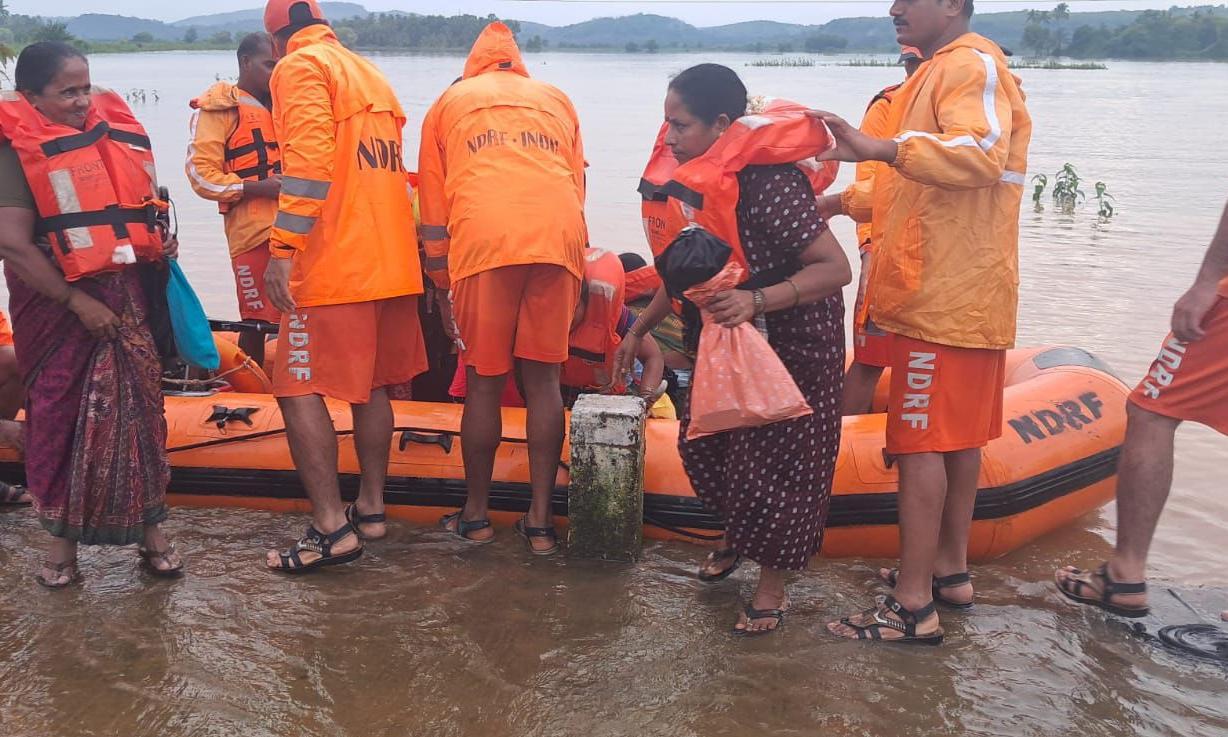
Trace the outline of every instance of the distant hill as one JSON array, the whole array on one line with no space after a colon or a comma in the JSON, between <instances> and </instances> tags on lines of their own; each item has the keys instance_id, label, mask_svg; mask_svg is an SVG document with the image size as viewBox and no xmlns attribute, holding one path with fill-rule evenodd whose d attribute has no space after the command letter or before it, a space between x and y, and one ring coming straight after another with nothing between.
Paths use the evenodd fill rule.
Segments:
<instances>
[{"instance_id":1,"label":"distant hill","mask_svg":"<svg viewBox=\"0 0 1228 737\"><path fill-rule=\"evenodd\" d=\"M189 17L172 23L173 26L185 29L194 26L203 29L208 28L212 30L216 26L242 26L249 32L258 30L263 22L263 8L253 8L253 9ZM360 4L345 2L320 2L320 7L328 18L339 20L354 17L366 17L370 12Z\"/></svg>"},{"instance_id":2,"label":"distant hill","mask_svg":"<svg viewBox=\"0 0 1228 737\"><path fill-rule=\"evenodd\" d=\"M64 20L67 31L77 37L90 41L126 40L139 33L149 33L155 40L172 41L182 38L184 31L160 21L117 15L95 14L86 14Z\"/></svg>"},{"instance_id":3,"label":"distant hill","mask_svg":"<svg viewBox=\"0 0 1228 737\"><path fill-rule=\"evenodd\" d=\"M538 38L533 47L616 49L630 48L691 49L701 48L770 51L802 51L818 37L845 41L844 51L888 53L896 48L895 33L889 17L840 18L821 25L805 25L763 20L700 28L677 19L650 13L613 18L600 18L561 27L521 21L518 36L523 44ZM113 41L130 39L136 34L147 33L158 41L179 42L187 31L194 28L201 39L226 31L235 36L261 28L262 9L255 9L197 16L170 23L117 15L89 14L63 20L71 34L88 41ZM1026 11L977 14L973 20L973 29L1012 49L1022 53L1022 35L1029 19ZM1074 13L1059 26L1068 38L1083 26L1103 34L1131 25L1149 11L1104 11ZM380 46L391 40L396 48L414 48L421 26L411 23L383 29ZM361 5L349 2L321 2L324 12L335 21L366 19L373 15ZM1174 8L1168 13L1178 17L1194 15L1228 17L1228 6L1206 6L1199 8ZM426 28L437 26L443 19L422 17ZM380 14L419 17L399 10ZM812 48L839 48L836 44L819 44Z\"/></svg>"},{"instance_id":4,"label":"distant hill","mask_svg":"<svg viewBox=\"0 0 1228 737\"><path fill-rule=\"evenodd\" d=\"M239 35L261 30L263 22L263 9L256 9L197 16L170 23L127 16L92 13L70 18L57 19L65 23L69 33L88 41L112 41L127 40L140 33L148 33L157 41L176 41L182 39L189 28L196 28L202 37L224 31ZM321 8L329 18L336 20L368 16L369 12L362 5L346 2L321 2Z\"/></svg>"}]
</instances>

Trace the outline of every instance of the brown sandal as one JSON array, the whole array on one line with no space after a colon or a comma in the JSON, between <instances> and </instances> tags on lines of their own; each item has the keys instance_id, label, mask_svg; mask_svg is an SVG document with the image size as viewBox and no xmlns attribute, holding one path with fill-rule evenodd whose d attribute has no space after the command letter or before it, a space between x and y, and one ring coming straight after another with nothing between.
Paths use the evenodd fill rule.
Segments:
<instances>
[{"instance_id":1,"label":"brown sandal","mask_svg":"<svg viewBox=\"0 0 1228 737\"><path fill-rule=\"evenodd\" d=\"M64 588L81 581L83 577L79 569L77 559L73 559L57 564L48 561L44 562L44 568L55 572L54 579L48 580L41 571L33 575L35 580L45 588L54 589ZM69 579L61 583L56 581L65 574ZM71 574L66 573L71 570Z\"/></svg>"},{"instance_id":2,"label":"brown sandal","mask_svg":"<svg viewBox=\"0 0 1228 737\"><path fill-rule=\"evenodd\" d=\"M137 548L142 567L155 576L166 578L175 578L181 575L183 570L183 564L182 560L176 565L170 556L176 553L175 545L171 544L164 551L155 551L141 546ZM167 567L162 569L157 565L158 561L164 563Z\"/></svg>"},{"instance_id":3,"label":"brown sandal","mask_svg":"<svg viewBox=\"0 0 1228 737\"><path fill-rule=\"evenodd\" d=\"M1060 593L1072 601L1097 607L1119 616L1130 618L1140 618L1149 615L1149 606L1125 606L1111 603L1111 598L1118 595L1145 594L1147 589L1145 582L1125 583L1114 581L1109 573L1107 563L1103 563L1097 570L1089 572L1076 568L1069 569L1072 578L1060 579L1055 574L1055 582ZM1077 578L1081 576L1100 578L1102 583L1101 591L1097 592L1086 579ZM1092 592L1090 596L1084 594L1084 590Z\"/></svg>"},{"instance_id":4,"label":"brown sandal","mask_svg":"<svg viewBox=\"0 0 1228 737\"><path fill-rule=\"evenodd\" d=\"M22 486L9 484L5 482L0 482L0 506L29 506L32 502L28 497L28 493L26 488Z\"/></svg>"}]
</instances>

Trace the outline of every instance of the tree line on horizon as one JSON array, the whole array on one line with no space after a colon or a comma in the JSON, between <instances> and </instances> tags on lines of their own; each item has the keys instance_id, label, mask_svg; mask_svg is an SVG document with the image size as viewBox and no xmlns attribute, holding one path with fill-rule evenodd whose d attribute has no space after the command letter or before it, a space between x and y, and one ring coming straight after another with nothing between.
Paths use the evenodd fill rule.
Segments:
<instances>
[{"instance_id":1,"label":"tree line on horizon","mask_svg":"<svg viewBox=\"0 0 1228 737\"><path fill-rule=\"evenodd\" d=\"M1069 6L1065 1L1049 11L1029 10L1021 41L1022 48L1038 56L1067 56L1076 58L1175 59L1228 60L1228 13L1211 9L1146 11L1128 24L1113 28L1083 24L1075 28ZM497 16L433 16L375 13L368 16L342 19L332 23L343 43L356 49L457 50L469 48L484 26ZM50 39L73 43L87 51L116 51L195 48L231 48L241 35L222 30L200 32L196 27L187 28L179 41L159 41L146 31L121 42L91 42L76 38L63 22L9 12L0 0L0 62L5 64L26 44ZM587 44L552 43L538 35L519 39L527 52L561 49L597 48L635 53L655 53L662 50L687 51L702 49L704 44L672 41L646 31L643 38L629 40L618 46ZM848 50L848 39L838 34L814 32L794 40L740 44L736 49L758 53L828 53ZM508 19L507 24L519 34L522 26Z\"/></svg>"},{"instance_id":2,"label":"tree line on horizon","mask_svg":"<svg viewBox=\"0 0 1228 737\"><path fill-rule=\"evenodd\" d=\"M1195 59L1228 60L1228 15L1195 9L1191 12L1176 12L1172 10L1146 10L1130 24L1115 28L1084 24L1070 31L1071 17L1069 5L1063 1L1050 11L1029 10L1022 40L1022 46L1039 56L1064 56L1083 59L1106 58L1135 59Z\"/></svg>"}]
</instances>

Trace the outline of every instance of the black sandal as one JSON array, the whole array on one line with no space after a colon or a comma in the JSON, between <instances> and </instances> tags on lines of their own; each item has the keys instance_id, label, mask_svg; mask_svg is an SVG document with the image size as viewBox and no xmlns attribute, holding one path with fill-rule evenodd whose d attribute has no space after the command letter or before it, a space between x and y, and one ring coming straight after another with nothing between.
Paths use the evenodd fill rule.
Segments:
<instances>
[{"instance_id":1,"label":"black sandal","mask_svg":"<svg viewBox=\"0 0 1228 737\"><path fill-rule=\"evenodd\" d=\"M32 502L29 500L23 500L23 497L27 495L27 490L22 486L9 484L5 482L0 482L0 506L29 506Z\"/></svg>"},{"instance_id":2,"label":"black sandal","mask_svg":"<svg viewBox=\"0 0 1228 737\"><path fill-rule=\"evenodd\" d=\"M785 614L787 610L782 608L762 610L755 609L750 603L742 610L747 619L747 626L749 627L750 622L757 619L776 619L776 626L768 629L753 631L747 628L740 629L735 626L731 631L733 635L749 637L765 635L775 632L782 627Z\"/></svg>"},{"instance_id":3,"label":"black sandal","mask_svg":"<svg viewBox=\"0 0 1228 737\"><path fill-rule=\"evenodd\" d=\"M470 533L492 527L490 520L486 518L469 521L464 520L461 516L463 511L458 511L441 517L440 526L444 529L469 542L476 544L488 544L494 542L495 535L482 539L471 538ZM449 524L454 520L456 521L455 529L449 528Z\"/></svg>"},{"instance_id":4,"label":"black sandal","mask_svg":"<svg viewBox=\"0 0 1228 737\"><path fill-rule=\"evenodd\" d=\"M1139 618L1147 616L1150 611L1149 606L1124 606L1111 603L1110 599L1116 595L1145 594L1147 590L1146 583L1125 583L1114 581L1108 572L1108 564L1105 563L1089 575L1097 576L1102 580L1103 586L1101 592L1096 592L1087 581L1073 578L1066 580L1074 586L1073 590L1064 585L1063 580L1055 578L1055 582L1059 591L1067 598L1078 603L1091 605L1125 618ZM1068 572L1074 576L1082 576L1089 573L1077 568L1073 568ZM1094 596L1083 596L1084 589L1091 591Z\"/></svg>"},{"instance_id":5,"label":"black sandal","mask_svg":"<svg viewBox=\"0 0 1228 737\"><path fill-rule=\"evenodd\" d=\"M54 589L64 588L81 581L83 577L79 569L77 558L72 559L55 565L49 561L44 562L44 567L54 572L56 580L67 571L71 570L68 580L62 583L57 583L44 577L41 571L33 575L35 580L45 588Z\"/></svg>"},{"instance_id":6,"label":"black sandal","mask_svg":"<svg viewBox=\"0 0 1228 737\"><path fill-rule=\"evenodd\" d=\"M721 548L709 553L697 576L700 581L711 583L721 581L727 578L740 567L743 557L732 548ZM731 557L734 563L715 574L708 573L707 569L711 566L730 559Z\"/></svg>"},{"instance_id":7,"label":"black sandal","mask_svg":"<svg viewBox=\"0 0 1228 737\"><path fill-rule=\"evenodd\" d=\"M177 551L172 543L164 551L155 551L139 545L137 552L142 566L152 575L165 578L175 578L181 576L183 569L182 559L177 565L169 557ZM161 560L169 567L161 569L154 563Z\"/></svg>"},{"instance_id":8,"label":"black sandal","mask_svg":"<svg viewBox=\"0 0 1228 737\"><path fill-rule=\"evenodd\" d=\"M931 592L935 602L951 609L963 611L974 609L974 602L957 602L947 598L941 594L942 589L951 588L971 583L971 577L969 572L965 571L941 577L933 576ZM892 568L885 577L881 577L888 585L894 588L898 580L899 568Z\"/></svg>"},{"instance_id":9,"label":"black sandal","mask_svg":"<svg viewBox=\"0 0 1228 737\"><path fill-rule=\"evenodd\" d=\"M555 554L560 548L557 533L553 526L545 527L531 527L527 525L527 515L517 520L514 526L515 531L525 539L529 551L535 556L547 556ZM545 550L539 550L532 545L532 538L549 538L552 542L552 546Z\"/></svg>"},{"instance_id":10,"label":"black sandal","mask_svg":"<svg viewBox=\"0 0 1228 737\"><path fill-rule=\"evenodd\" d=\"M280 566L267 566L272 570L283 573L298 574L324 567L348 563L360 558L364 550L360 543L356 549L336 555L331 554L332 546L352 534L357 537L357 531L348 522L332 533L326 535L310 525L304 537L294 543L287 551L279 553ZM321 557L309 563L302 563L300 552L312 552Z\"/></svg>"},{"instance_id":11,"label":"black sandal","mask_svg":"<svg viewBox=\"0 0 1228 737\"><path fill-rule=\"evenodd\" d=\"M374 540L381 539L387 535L375 537L364 534L360 529L360 525L369 524L385 524L387 520L385 513L361 514L358 512L356 503L352 503L346 506L344 513L347 520L362 540Z\"/></svg>"},{"instance_id":12,"label":"black sandal","mask_svg":"<svg viewBox=\"0 0 1228 737\"><path fill-rule=\"evenodd\" d=\"M891 596L886 595L877 597L877 604L875 608L867 610L862 614L871 616L874 622L864 625L857 624L847 617L840 620L841 624L854 629L858 640L869 640L894 643L938 645L943 641L944 633L941 627L932 633L917 635L916 628L919 622L936 613L933 601L916 611L907 609ZM901 633L904 637L884 639L882 633L884 627ZM889 611L893 613L900 619L892 619L884 615Z\"/></svg>"}]
</instances>

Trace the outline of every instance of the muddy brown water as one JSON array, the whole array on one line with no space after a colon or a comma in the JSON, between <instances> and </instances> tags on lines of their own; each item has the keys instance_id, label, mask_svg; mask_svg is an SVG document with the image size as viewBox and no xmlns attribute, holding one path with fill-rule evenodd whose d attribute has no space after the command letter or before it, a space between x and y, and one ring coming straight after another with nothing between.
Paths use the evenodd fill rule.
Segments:
<instances>
[{"instance_id":1,"label":"muddy brown water","mask_svg":"<svg viewBox=\"0 0 1228 737\"><path fill-rule=\"evenodd\" d=\"M650 543L635 567L530 557L507 530L493 546L469 548L441 532L398 523L355 567L287 580L261 570L262 550L297 536L306 518L239 510L176 510L167 526L190 565L187 578L164 583L139 572L132 549L83 549L84 585L48 593L31 582L45 537L27 511L0 512L0 737L355 735L671 735L1213 735L1228 734L1228 671L1161 648L1145 636L1161 625L1209 618L1228 605L1228 501L1222 471L1228 441L1202 427L1180 431L1176 482L1153 552L1155 613L1140 628L1065 603L1047 581L1064 561L1093 562L1106 556L1113 524L1112 506L999 560L975 567L979 600L975 613L946 615L947 645L923 650L839 642L826 636L822 623L866 603L875 592L875 561L817 559L791 586L794 608L781 633L747 642L724 634L755 580L751 565L721 585L703 586L691 576L700 549L679 543ZM1227 194L1222 122L1228 115L1228 65L1111 63L1109 71L1022 71L1036 127L1029 172L1053 174L1067 160L1115 194L1119 215L1097 227L1092 206L1069 218L1026 210L1022 218L1020 344L1063 343L1090 348L1133 383L1157 350L1172 303L1191 280ZM588 215L595 245L644 251L635 184L660 118L660 100L668 77L700 57L543 54L529 58L531 72L562 87L577 102L591 164ZM97 56L91 64L96 83L147 92L135 110L151 131L163 178L177 196L185 267L213 316L234 317L237 311L217 212L189 192L182 171L189 97L232 69L234 57L219 52ZM767 69L747 67L748 56L714 55L742 73L752 91L795 98L857 119L872 93L898 78L895 69L838 67ZM462 60L451 56L379 56L410 115L406 150L414 150L424 109L459 71ZM848 221L836 221L834 230L851 253L854 241ZM1172 588L1199 613L1187 610L1167 590Z\"/></svg>"}]
</instances>

